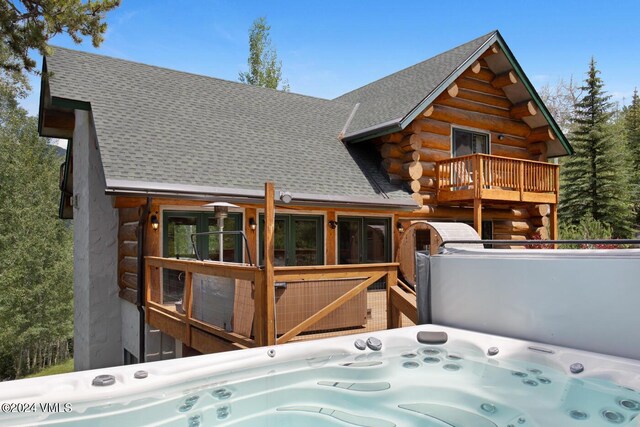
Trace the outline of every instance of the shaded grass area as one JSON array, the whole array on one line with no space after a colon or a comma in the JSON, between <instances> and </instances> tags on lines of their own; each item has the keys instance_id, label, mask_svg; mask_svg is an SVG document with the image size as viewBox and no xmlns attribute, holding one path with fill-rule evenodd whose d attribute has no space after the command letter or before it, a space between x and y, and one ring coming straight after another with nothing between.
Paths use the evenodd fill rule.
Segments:
<instances>
[{"instance_id":1,"label":"shaded grass area","mask_svg":"<svg viewBox=\"0 0 640 427\"><path fill-rule=\"evenodd\" d=\"M36 373L30 374L24 378L32 378L65 373L72 372L74 367L73 359L71 358L64 362L63 363L48 367Z\"/></svg>"}]
</instances>

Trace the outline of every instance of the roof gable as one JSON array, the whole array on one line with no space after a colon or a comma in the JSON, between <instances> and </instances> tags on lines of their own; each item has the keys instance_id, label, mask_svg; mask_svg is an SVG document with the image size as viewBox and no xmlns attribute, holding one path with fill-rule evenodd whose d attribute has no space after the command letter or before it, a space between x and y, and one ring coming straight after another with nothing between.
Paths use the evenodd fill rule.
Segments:
<instances>
[{"instance_id":1,"label":"roof gable","mask_svg":"<svg viewBox=\"0 0 640 427\"><path fill-rule=\"evenodd\" d=\"M345 133L345 139L349 140L355 137L370 137L377 130L395 125L396 130L400 130L400 122L427 98L434 93L440 93L439 89L443 82L459 69L464 69L463 64L490 41L495 31L464 44L419 63L390 75L334 99L341 102L358 103L358 108Z\"/></svg>"},{"instance_id":2,"label":"roof gable","mask_svg":"<svg viewBox=\"0 0 640 427\"><path fill-rule=\"evenodd\" d=\"M492 46L496 44L504 55L496 55L504 59L494 64L494 68L514 69L523 87L522 93L508 93L510 89L505 89L507 95L514 104L521 98L530 98L541 112L545 122L550 126L559 141L558 147L549 155L556 156L573 153L573 149L517 61L500 33L496 30L427 60L336 98L337 101L357 103L357 109L345 131L343 140L354 142L366 140L379 136L403 130L435 100L439 95Z\"/></svg>"}]
</instances>

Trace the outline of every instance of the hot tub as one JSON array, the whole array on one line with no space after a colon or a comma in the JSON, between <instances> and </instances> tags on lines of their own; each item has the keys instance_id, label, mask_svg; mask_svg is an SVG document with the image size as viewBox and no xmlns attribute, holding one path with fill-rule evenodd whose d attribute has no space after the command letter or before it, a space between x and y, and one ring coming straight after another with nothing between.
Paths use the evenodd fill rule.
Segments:
<instances>
[{"instance_id":1,"label":"hot tub","mask_svg":"<svg viewBox=\"0 0 640 427\"><path fill-rule=\"evenodd\" d=\"M10 382L0 384L0 402L4 403L0 423L14 425L137 426L141 425L172 426L369 426L373 427L414 426L498 427L565 426L640 426L640 361L431 325L415 327L247 350ZM418 338L418 333L425 332L446 332L447 342L439 334Z\"/></svg>"}]
</instances>

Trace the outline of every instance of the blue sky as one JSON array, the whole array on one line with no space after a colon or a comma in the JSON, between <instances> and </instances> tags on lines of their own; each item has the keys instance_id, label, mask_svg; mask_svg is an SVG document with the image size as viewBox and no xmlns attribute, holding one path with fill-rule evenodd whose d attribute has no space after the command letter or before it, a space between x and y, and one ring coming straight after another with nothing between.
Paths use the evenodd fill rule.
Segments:
<instances>
[{"instance_id":1,"label":"blue sky","mask_svg":"<svg viewBox=\"0 0 640 427\"><path fill-rule=\"evenodd\" d=\"M239 71L245 70L248 51L248 30L256 16L266 16L271 27L271 37L283 65L283 76L288 79L292 91L308 95L331 98L421 61L498 28L526 73L537 87L572 77L582 81L591 56L596 58L608 92L618 101L628 100L635 87L640 85L640 1L593 1L589 0L520 2L511 0L486 2L457 0L453 1L305 1L123 0L122 5L106 17L109 27L101 48L94 49L89 41L77 46L66 36L58 36L52 40L52 44L230 80L237 80ZM32 94L22 105L32 114L37 114L39 83L34 76Z\"/></svg>"}]
</instances>

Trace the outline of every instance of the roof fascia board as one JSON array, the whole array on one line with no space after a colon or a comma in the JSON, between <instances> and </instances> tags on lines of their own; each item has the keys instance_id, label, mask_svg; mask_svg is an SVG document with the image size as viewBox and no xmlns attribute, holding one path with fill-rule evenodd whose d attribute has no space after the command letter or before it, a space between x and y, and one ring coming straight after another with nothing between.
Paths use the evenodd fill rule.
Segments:
<instances>
[{"instance_id":1,"label":"roof fascia board","mask_svg":"<svg viewBox=\"0 0 640 427\"><path fill-rule=\"evenodd\" d=\"M91 106L89 102L82 101L63 98L52 96L51 99L51 105L55 107L61 108L72 109L77 109L87 111L91 111Z\"/></svg>"},{"instance_id":2,"label":"roof fascia board","mask_svg":"<svg viewBox=\"0 0 640 427\"><path fill-rule=\"evenodd\" d=\"M63 177L60 189L61 194L59 208L59 219L72 219L73 216L69 217L65 217L64 208L64 202L65 194L73 194L73 188L71 187L70 191L68 191L69 183L69 166L71 161L72 153L72 148L73 140L69 139L67 144L67 148L65 154L65 161L63 164Z\"/></svg>"},{"instance_id":3,"label":"roof fascia board","mask_svg":"<svg viewBox=\"0 0 640 427\"><path fill-rule=\"evenodd\" d=\"M442 82L402 119L400 123L401 129L404 129L423 111L452 83L475 61L497 40L498 31L496 31L480 46L444 80Z\"/></svg>"},{"instance_id":4,"label":"roof fascia board","mask_svg":"<svg viewBox=\"0 0 640 427\"><path fill-rule=\"evenodd\" d=\"M258 190L214 187L174 184L121 180L107 180L105 193L108 195L170 197L197 199L217 199L224 198L236 200L244 200L251 203L262 202L264 198L264 190ZM418 207L416 203L407 196L407 200L394 200L390 199L382 200L363 197L324 195L292 192L292 205L309 205L328 204L332 206L366 207L373 208L392 208L404 210L412 210Z\"/></svg>"},{"instance_id":5,"label":"roof fascia board","mask_svg":"<svg viewBox=\"0 0 640 427\"><path fill-rule=\"evenodd\" d=\"M509 62L522 82L546 120L549 124L554 132L558 137L563 147L567 152L570 155L574 154L574 150L568 141L558 125L542 101L534 87L531 83L511 51L499 32L496 32L497 36L497 41Z\"/></svg>"},{"instance_id":6,"label":"roof fascia board","mask_svg":"<svg viewBox=\"0 0 640 427\"><path fill-rule=\"evenodd\" d=\"M45 102L45 89L48 84L45 80L47 75L47 68L46 57L44 57L43 60L41 77L40 82L40 89L38 121L38 134L42 136L42 131L44 118ZM52 101L48 98L49 103Z\"/></svg>"},{"instance_id":7,"label":"roof fascia board","mask_svg":"<svg viewBox=\"0 0 640 427\"><path fill-rule=\"evenodd\" d=\"M344 142L348 142L355 143L373 138L402 130L402 128L400 125L401 117L387 122L364 129L355 133L345 135L342 139Z\"/></svg>"}]
</instances>

